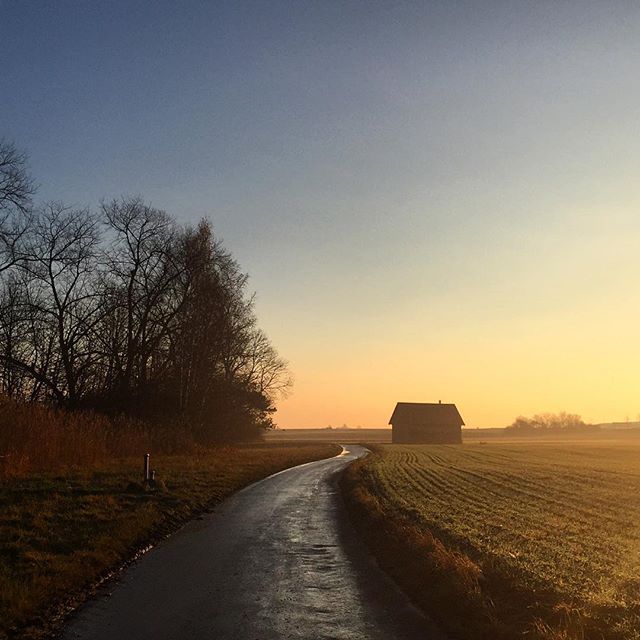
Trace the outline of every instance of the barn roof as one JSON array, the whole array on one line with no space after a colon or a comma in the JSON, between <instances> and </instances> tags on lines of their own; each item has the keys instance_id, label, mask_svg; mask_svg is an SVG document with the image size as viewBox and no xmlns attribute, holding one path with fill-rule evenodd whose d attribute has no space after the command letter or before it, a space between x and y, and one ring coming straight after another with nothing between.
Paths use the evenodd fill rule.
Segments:
<instances>
[{"instance_id":1,"label":"barn roof","mask_svg":"<svg viewBox=\"0 0 640 640\"><path fill-rule=\"evenodd\" d=\"M439 424L446 424L465 425L455 404L429 403L418 403L398 402L389 421L389 425L395 422L423 422Z\"/></svg>"}]
</instances>

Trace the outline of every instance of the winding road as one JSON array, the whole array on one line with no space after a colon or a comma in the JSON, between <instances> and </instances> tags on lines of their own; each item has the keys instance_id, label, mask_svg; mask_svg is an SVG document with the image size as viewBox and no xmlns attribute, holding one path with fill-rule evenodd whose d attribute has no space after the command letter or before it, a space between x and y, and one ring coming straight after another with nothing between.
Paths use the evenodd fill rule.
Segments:
<instances>
[{"instance_id":1,"label":"winding road","mask_svg":"<svg viewBox=\"0 0 640 640\"><path fill-rule=\"evenodd\" d=\"M338 474L353 460L367 453L363 447L348 445L340 456L287 469L240 491L204 517L190 523L133 564L118 582L80 610L63 632L63 640L314 640L318 639L355 640L444 640L441 636L370 559L348 523L337 487Z\"/></svg>"}]
</instances>

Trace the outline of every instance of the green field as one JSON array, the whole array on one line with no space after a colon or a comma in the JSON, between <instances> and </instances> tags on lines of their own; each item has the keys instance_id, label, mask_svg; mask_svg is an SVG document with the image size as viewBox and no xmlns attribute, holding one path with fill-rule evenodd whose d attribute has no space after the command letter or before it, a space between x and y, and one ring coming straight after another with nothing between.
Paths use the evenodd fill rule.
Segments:
<instances>
[{"instance_id":1,"label":"green field","mask_svg":"<svg viewBox=\"0 0 640 640\"><path fill-rule=\"evenodd\" d=\"M387 542L377 544L377 551L395 574L412 573L398 559L402 553L420 555L419 531L442 543L455 566L470 560L477 569L464 567L470 600L467 620L457 632L461 637L500 634L516 637L527 632L538 638L640 638L640 441L628 439L611 441L468 444L461 446L413 445L377 446L372 457L349 472L346 489L361 519L385 518L388 537L395 535L395 548ZM423 605L430 608L429 596L413 574L409 588ZM443 559L431 556L422 569L436 572ZM446 626L450 621L440 601L438 613ZM440 581L450 579L452 572L441 572ZM428 557L433 545L422 550Z\"/></svg>"}]
</instances>

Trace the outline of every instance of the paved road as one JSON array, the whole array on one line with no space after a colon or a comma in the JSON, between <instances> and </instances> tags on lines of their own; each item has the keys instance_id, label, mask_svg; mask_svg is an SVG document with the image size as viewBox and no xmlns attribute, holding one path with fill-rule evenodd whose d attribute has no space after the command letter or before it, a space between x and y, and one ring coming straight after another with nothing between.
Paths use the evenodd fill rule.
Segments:
<instances>
[{"instance_id":1,"label":"paved road","mask_svg":"<svg viewBox=\"0 0 640 640\"><path fill-rule=\"evenodd\" d=\"M189 524L142 558L107 592L82 608L63 633L64 640L297 640L335 639L344 640L443 640L367 556L347 522L336 484L339 471L366 452L362 447L348 446L341 456L292 468L263 480L232 496L213 512Z\"/></svg>"}]
</instances>

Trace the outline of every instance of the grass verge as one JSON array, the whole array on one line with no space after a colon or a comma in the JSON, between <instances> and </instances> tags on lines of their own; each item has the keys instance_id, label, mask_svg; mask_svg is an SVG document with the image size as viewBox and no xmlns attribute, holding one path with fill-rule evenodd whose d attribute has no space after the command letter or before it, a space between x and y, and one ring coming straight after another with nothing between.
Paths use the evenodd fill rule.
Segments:
<instances>
[{"instance_id":1,"label":"grass verge","mask_svg":"<svg viewBox=\"0 0 640 640\"><path fill-rule=\"evenodd\" d=\"M32 473L0 480L0 638L32 639L48 637L69 610L84 600L96 585L149 545L167 535L199 513L209 510L235 491L255 481L288 467L337 454L341 448L329 443L263 443L203 450L189 455L153 455L152 466L157 472L161 489L147 492L138 482L141 474L142 457L128 458L61 471Z\"/></svg>"},{"instance_id":2,"label":"grass verge","mask_svg":"<svg viewBox=\"0 0 640 640\"><path fill-rule=\"evenodd\" d=\"M372 455L349 466L341 478L342 492L355 527L380 565L408 595L414 603L426 612L450 637L462 640L511 640L515 638L529 638L533 640L571 640L633 638L624 631L617 631L608 616L589 615L566 599L550 585L539 585L533 590L530 583L498 558L488 558L474 553L464 545L428 528L417 513L413 513L385 495L375 468L385 454L384 450L372 445Z\"/></svg>"}]
</instances>

